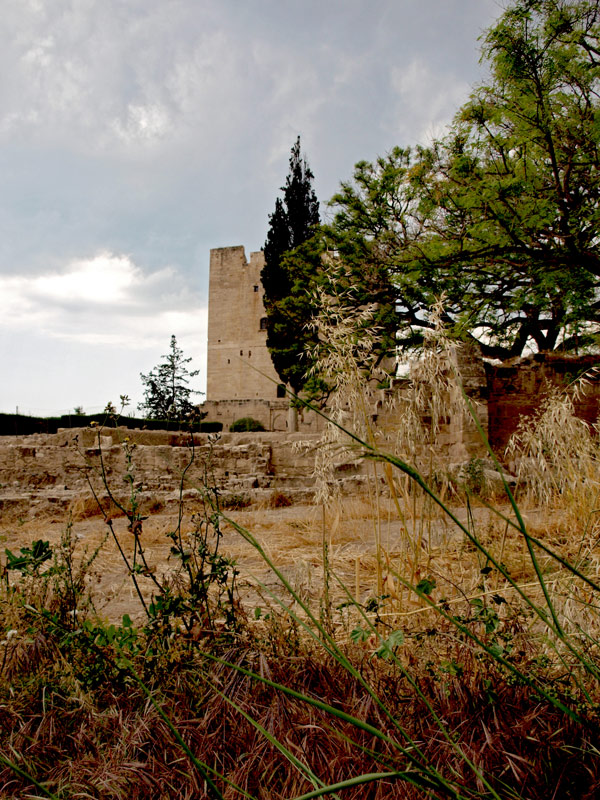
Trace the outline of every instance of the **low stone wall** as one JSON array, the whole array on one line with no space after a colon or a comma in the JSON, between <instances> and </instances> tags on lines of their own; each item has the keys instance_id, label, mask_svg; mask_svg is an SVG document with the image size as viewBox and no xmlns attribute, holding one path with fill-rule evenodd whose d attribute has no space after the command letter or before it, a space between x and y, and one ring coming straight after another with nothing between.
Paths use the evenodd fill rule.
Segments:
<instances>
[{"instance_id":1,"label":"low stone wall","mask_svg":"<svg viewBox=\"0 0 600 800\"><path fill-rule=\"evenodd\" d=\"M241 496L253 500L268 499L274 493L281 493L293 500L311 501L314 493L315 479L314 471L315 449L321 439L317 434L253 433L195 434L192 441L189 435L157 431L131 431L124 428L95 430L83 428L64 430L52 435L37 434L19 437L1 437L0 442L0 509L8 507L14 501L33 494L52 503L66 504L68 500L90 492L89 480L99 495L107 494L101 476L102 469L112 492L121 498L128 491L124 478L128 470L127 449L131 452L131 470L136 490L146 496L176 496L183 484L185 490L217 488L224 497ZM347 489L360 483L365 469L351 460L350 468L343 460L336 471L340 484Z\"/></svg>"},{"instance_id":2,"label":"low stone wall","mask_svg":"<svg viewBox=\"0 0 600 800\"><path fill-rule=\"evenodd\" d=\"M177 496L185 472L184 488L215 486L224 496L245 495L256 501L280 491L294 500L311 501L315 487L315 453L321 446L321 434L308 431L296 433L282 432L195 434L192 448L189 434L178 432L97 428L64 429L55 434L0 437L0 510L35 495L60 504L89 491L88 477L100 493L105 493L99 475L101 465L113 492L123 495L127 487L123 479L127 471L126 445L133 448L131 459L136 490L148 495ZM488 431L491 444L500 456L523 416L536 410L549 385L564 386L595 365L596 359L536 355L514 364L484 365L481 360L469 359L459 364L466 392L473 401L484 432ZM448 410L434 446L423 445L423 456L405 456L426 472L434 461L437 468L487 456L485 446L471 418ZM389 404L390 391L374 390L367 413L379 434L382 447L405 457L393 444L401 401ZM330 477L347 494L365 482L368 466L356 452L340 453ZM594 380L576 403L576 413L591 423L596 422L600 405L600 383ZM393 389L402 397L402 380ZM260 405L252 401L255 414ZM455 408L449 397L448 408Z\"/></svg>"}]
</instances>

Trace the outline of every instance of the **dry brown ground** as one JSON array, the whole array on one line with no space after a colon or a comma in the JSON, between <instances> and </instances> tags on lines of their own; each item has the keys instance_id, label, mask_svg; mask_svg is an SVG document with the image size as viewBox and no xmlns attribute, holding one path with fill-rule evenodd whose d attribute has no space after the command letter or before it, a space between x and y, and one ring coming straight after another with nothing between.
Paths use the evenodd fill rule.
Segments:
<instances>
[{"instance_id":1,"label":"dry brown ground","mask_svg":"<svg viewBox=\"0 0 600 800\"><path fill-rule=\"evenodd\" d=\"M482 558L453 525L435 515L421 513L406 521L410 539L391 504L381 500L376 514L368 497L346 498L327 507L300 505L283 508L252 507L227 513L252 533L301 598L311 602L317 610L323 597L323 535L329 544L329 566L354 596L364 600L383 594L391 595L384 612L403 615L419 614L423 604L412 595L409 599L392 575L398 572L414 581L431 575L437 582L436 598L468 598L480 592ZM140 605L123 561L103 519L91 501L78 497L71 501L72 534L77 542L75 561L102 545L93 574L93 595L97 611L109 621L119 621L126 612L134 619L142 617ZM221 552L236 561L240 573L239 587L242 600L247 610L270 603L270 591L290 602L278 579L251 545L225 521L222 528ZM14 553L38 538L57 544L69 521L69 512L48 504L31 502L0 516L0 554L8 547ZM177 561L170 556L171 541L166 535L177 526L178 509L176 503L163 508L157 502L157 510L144 521L142 538L147 562L161 576L177 569ZM525 550L510 534L502 555L517 580L526 583L535 577ZM474 511L479 534L498 553L504 546L505 530L482 506ZM113 525L124 551L130 554L134 543L125 517L114 517ZM202 510L199 500L192 498L185 502L182 529L183 534L193 529L192 515ZM348 598L334 577L329 588L334 607ZM149 579L139 579L148 598L153 588ZM380 544L382 567L377 571L377 540ZM465 508L457 508L457 514L466 520ZM559 525L552 538L560 535Z\"/></svg>"},{"instance_id":2,"label":"dry brown ground","mask_svg":"<svg viewBox=\"0 0 600 800\"><path fill-rule=\"evenodd\" d=\"M359 501L355 501L355 519L341 519L320 507L303 505L283 508L253 508L226 512L259 540L265 551L302 597L316 599L322 592L323 558L322 538L324 524L329 535L331 564L355 590L357 567L362 595L374 592L375 552L372 522ZM72 516L72 533L77 543L75 560L101 546L94 570L94 594L97 610L110 620L120 619L125 612L136 618L140 610L133 586L117 547L101 515L77 512L77 505ZM279 591L281 583L266 566L259 554L225 521L222 527L221 552L236 561L240 574L240 589L243 597L253 603L261 603L256 591L268 598L268 590ZM0 546L15 552L37 539L48 540L52 546L58 543L68 523L69 514L46 507L33 514L11 513L0 520ZM165 535L176 528L178 517L177 508L171 508L151 514L144 522L142 539L148 564L161 576L176 568L177 563L170 555L171 540ZM131 554L133 542L126 517L115 516L113 520L114 529L126 553ZM189 501L186 505L182 526L183 534L193 529L192 515L200 510L199 505ZM393 551L391 526L387 532L387 541Z\"/></svg>"}]
</instances>

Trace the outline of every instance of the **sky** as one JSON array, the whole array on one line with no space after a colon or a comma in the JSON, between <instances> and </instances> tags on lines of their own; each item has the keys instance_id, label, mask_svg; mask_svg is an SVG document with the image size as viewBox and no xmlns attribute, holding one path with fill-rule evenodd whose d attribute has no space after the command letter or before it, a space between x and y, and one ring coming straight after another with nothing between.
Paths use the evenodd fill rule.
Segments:
<instances>
[{"instance_id":1,"label":"sky","mask_svg":"<svg viewBox=\"0 0 600 800\"><path fill-rule=\"evenodd\" d=\"M480 63L480 36L503 11L499 0L13 0L0 0L0 268L0 411L48 415L66 413L80 406L89 414L127 394L132 410L144 395L139 372L148 373L168 351L171 334L200 373L194 386L202 391L205 382L209 249L244 244L247 253L262 248L276 199L287 174L290 149L298 135L315 178L314 186L326 219L328 201L360 160L372 160L396 146L411 146L440 136L473 86L486 80L486 65Z\"/></svg>"}]
</instances>

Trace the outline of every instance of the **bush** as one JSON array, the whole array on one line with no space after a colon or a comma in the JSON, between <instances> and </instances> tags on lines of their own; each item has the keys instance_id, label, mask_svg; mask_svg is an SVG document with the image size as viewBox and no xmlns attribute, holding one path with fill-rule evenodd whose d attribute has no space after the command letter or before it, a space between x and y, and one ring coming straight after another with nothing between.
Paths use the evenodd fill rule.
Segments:
<instances>
[{"instance_id":1,"label":"bush","mask_svg":"<svg viewBox=\"0 0 600 800\"><path fill-rule=\"evenodd\" d=\"M237 420L232 423L229 428L230 432L254 432L265 431L265 429L261 422L250 417L245 417Z\"/></svg>"},{"instance_id":2,"label":"bush","mask_svg":"<svg viewBox=\"0 0 600 800\"><path fill-rule=\"evenodd\" d=\"M268 504L270 508L279 508L288 507L293 504L291 499L286 495L280 492L276 491L270 496Z\"/></svg>"},{"instance_id":3,"label":"bush","mask_svg":"<svg viewBox=\"0 0 600 800\"><path fill-rule=\"evenodd\" d=\"M200 424L200 432L209 433L217 432L221 432L223 428L223 423L216 421L202 421Z\"/></svg>"},{"instance_id":4,"label":"bush","mask_svg":"<svg viewBox=\"0 0 600 800\"><path fill-rule=\"evenodd\" d=\"M229 495L225 495L221 497L220 507L224 509L239 510L247 507L251 505L252 501L249 495L245 494L231 494Z\"/></svg>"}]
</instances>

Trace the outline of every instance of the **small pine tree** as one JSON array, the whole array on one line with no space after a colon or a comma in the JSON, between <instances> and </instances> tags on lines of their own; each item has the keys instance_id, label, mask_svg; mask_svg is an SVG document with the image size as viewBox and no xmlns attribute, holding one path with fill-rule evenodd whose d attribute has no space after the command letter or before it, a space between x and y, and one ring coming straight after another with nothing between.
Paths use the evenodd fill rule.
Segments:
<instances>
[{"instance_id":1,"label":"small pine tree","mask_svg":"<svg viewBox=\"0 0 600 800\"><path fill-rule=\"evenodd\" d=\"M265 292L264 300L267 317L267 343L275 368L283 382L291 385L296 394L302 388L304 371L300 358L309 344L311 335L306 326L312 315L308 294L312 277L318 271L320 264L320 254L311 253L312 258L307 259L306 254L298 253L295 258L286 257L289 253L305 244L313 235L320 222L318 201L312 186L313 174L306 160L301 153L300 136L291 150L288 175L283 189L284 199L277 198L274 212L269 218L269 229L264 247L265 265L260 276Z\"/></svg>"},{"instance_id":2,"label":"small pine tree","mask_svg":"<svg viewBox=\"0 0 600 800\"><path fill-rule=\"evenodd\" d=\"M188 387L189 379L199 375L199 370L188 370L186 365L190 363L192 359L183 357L183 352L177 345L176 337L172 334L170 342L170 352L162 357L166 359L147 374L140 373L141 380L145 388L144 393L144 402L138 405L138 410L150 419L174 419L181 420L189 417L196 407L191 401L191 395L201 393Z\"/></svg>"}]
</instances>

